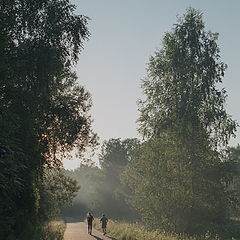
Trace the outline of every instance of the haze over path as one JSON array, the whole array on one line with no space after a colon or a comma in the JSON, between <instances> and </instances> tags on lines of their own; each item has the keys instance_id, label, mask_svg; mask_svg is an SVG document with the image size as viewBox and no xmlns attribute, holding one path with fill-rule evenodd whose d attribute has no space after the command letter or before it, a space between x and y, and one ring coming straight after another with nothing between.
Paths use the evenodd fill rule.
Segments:
<instances>
[{"instance_id":1,"label":"haze over path","mask_svg":"<svg viewBox=\"0 0 240 240\"><path fill-rule=\"evenodd\" d=\"M67 227L64 236L64 240L116 240L116 239L106 235L107 236L102 236L104 235L100 232L94 229L93 230L92 235L87 234L87 227L86 223L78 221L77 219L71 218L66 218L67 223Z\"/></svg>"}]
</instances>

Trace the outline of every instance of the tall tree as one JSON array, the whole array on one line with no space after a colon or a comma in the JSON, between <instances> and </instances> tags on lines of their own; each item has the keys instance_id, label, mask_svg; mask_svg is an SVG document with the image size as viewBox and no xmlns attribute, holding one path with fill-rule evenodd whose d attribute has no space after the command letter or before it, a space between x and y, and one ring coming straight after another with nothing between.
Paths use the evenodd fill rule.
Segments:
<instances>
[{"instance_id":1,"label":"tall tree","mask_svg":"<svg viewBox=\"0 0 240 240\"><path fill-rule=\"evenodd\" d=\"M132 210L127 204L128 198L128 188L122 184L120 179L123 171L131 160L131 155L133 151L139 144L139 140L135 138L129 138L122 140L119 138L113 139L108 140L103 143L99 157L99 161L104 175L103 184L106 188L102 190L105 192L104 205L105 212L110 214L115 217L119 218L120 217L127 218L132 216L135 214Z\"/></svg>"},{"instance_id":2,"label":"tall tree","mask_svg":"<svg viewBox=\"0 0 240 240\"><path fill-rule=\"evenodd\" d=\"M194 9L189 8L184 16L178 19L178 23L174 25L172 32L167 32L163 39L162 49L158 51L150 59L148 66L148 77L142 82L142 87L146 97L145 100L140 101L140 115L139 120L140 126L139 130L142 135L148 138L161 136L162 130L170 128L179 128L184 130L187 134L191 135L194 129L201 129L205 131L209 140L214 147L219 147L227 144L229 139L234 133L236 129L236 124L226 112L224 105L226 97L226 89L217 89L217 84L222 82L227 65L222 62L219 55L220 50L217 44L218 34L206 31L202 17L202 13Z\"/></svg>"},{"instance_id":3,"label":"tall tree","mask_svg":"<svg viewBox=\"0 0 240 240\"><path fill-rule=\"evenodd\" d=\"M112 138L107 141L104 141L101 150L99 157L100 164L102 169L109 172L113 171L113 176L119 175L119 172L130 162L131 158L131 153L134 149L139 143L139 140L135 138L129 139L131 138L129 138L122 140L120 138L116 138L116 139Z\"/></svg>"},{"instance_id":4,"label":"tall tree","mask_svg":"<svg viewBox=\"0 0 240 240\"><path fill-rule=\"evenodd\" d=\"M101 215L104 210L103 205L104 201L108 198L105 196L105 192L108 187L104 183L104 177L103 173L101 169L95 166L81 165L80 167L72 171L68 170L64 170L66 174L76 180L80 187L76 197L73 202L73 205L64 209L62 213L68 216L78 216L85 217L87 212L94 212L95 215Z\"/></svg>"},{"instance_id":5,"label":"tall tree","mask_svg":"<svg viewBox=\"0 0 240 240\"><path fill-rule=\"evenodd\" d=\"M86 216L85 215L87 211L92 211L98 215L105 213L112 218L133 219L136 215L136 211L128 204L129 196L129 188L121 182L121 174L131 160L131 155L133 151L139 144L139 140L135 139L126 139L114 138L104 142L101 148L101 151L99 156L100 168L89 165L82 165L73 171L65 171L67 175L73 178L78 182L80 189L73 203L73 205L63 210L65 214Z\"/></svg>"},{"instance_id":6,"label":"tall tree","mask_svg":"<svg viewBox=\"0 0 240 240\"><path fill-rule=\"evenodd\" d=\"M1 54L0 61L0 110L2 114L0 118L1 133L0 138L0 144L11 148L14 153L13 158L4 159L5 163L10 161L24 166L24 171L18 171L19 177L24 184L22 191L16 195L9 196L15 203L15 208L10 208L0 218L4 219L6 215L12 218L12 227L18 236L21 230L25 220L34 224L37 220L39 204L38 183L39 179L42 175L44 167L59 167L66 152L76 148L82 153L87 146L93 147L96 142L96 135L92 132L91 125L92 121L88 112L91 106L90 94L82 87L77 84L77 76L72 70L83 47L83 43L89 36L87 25L88 17L74 14L75 5L69 4L69 0L42 0L38 1L26 0L14 0L8 1L0 0L0 50ZM7 169L1 168L1 172Z\"/></svg>"},{"instance_id":7,"label":"tall tree","mask_svg":"<svg viewBox=\"0 0 240 240\"><path fill-rule=\"evenodd\" d=\"M231 215L236 217L240 217L240 145L235 146L237 147L231 147L227 149L224 161L224 166L228 174L228 178L227 179L230 184L227 186L229 187L229 191L231 191L233 196L229 205L231 211Z\"/></svg>"},{"instance_id":8,"label":"tall tree","mask_svg":"<svg viewBox=\"0 0 240 240\"><path fill-rule=\"evenodd\" d=\"M63 207L67 207L71 205L73 200L76 196L80 186L77 185L77 181L70 177L64 174L64 170L60 169L46 169L44 173L44 177L39 188L39 192L40 198L39 204L40 206L38 214L41 220L46 221L54 217L59 214Z\"/></svg>"},{"instance_id":9,"label":"tall tree","mask_svg":"<svg viewBox=\"0 0 240 240\"><path fill-rule=\"evenodd\" d=\"M229 138L234 134L237 125L226 112L224 105L227 91L218 89L216 85L221 83L227 66L220 59L220 52L217 42L218 34L206 31L202 17L202 13L190 7L184 16L178 19L171 32L166 33L163 39L162 48L151 57L148 66L148 74L142 85L146 98L140 102L139 131L147 141L137 153L125 174L129 185L134 191L133 201L135 205L152 226L161 227L179 232L184 231L192 232L199 230L201 226L210 222L217 223L223 220L227 215L222 206L227 206L229 199L224 182L225 171L220 170L221 161L219 151L227 145ZM152 203L151 208L140 199L143 194ZM151 190L156 188L156 194Z\"/></svg>"}]
</instances>

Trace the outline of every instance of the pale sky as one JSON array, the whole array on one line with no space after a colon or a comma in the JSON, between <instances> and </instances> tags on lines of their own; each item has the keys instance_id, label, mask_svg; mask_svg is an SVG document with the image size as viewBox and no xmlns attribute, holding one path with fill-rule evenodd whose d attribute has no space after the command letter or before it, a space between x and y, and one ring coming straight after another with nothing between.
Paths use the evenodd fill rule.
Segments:
<instances>
[{"instance_id":1,"label":"pale sky","mask_svg":"<svg viewBox=\"0 0 240 240\"><path fill-rule=\"evenodd\" d=\"M85 86L92 96L93 106L91 113L94 120L93 128L97 133L102 141L111 138L127 138L138 137L136 120L138 119L137 102L143 95L140 87L141 81L146 75L146 65L150 57L157 49L161 48L161 41L165 32L170 31L173 24L176 23L176 15L183 15L187 7L193 7L202 11L206 29L220 34L218 42L220 46L222 61L229 65L222 86L227 89L228 97L226 106L229 114L240 123L239 98L239 94L240 83L239 79L240 73L239 59L240 53L240 30L239 26L240 20L240 0L200 0L88 0L72 0L71 2L77 6L76 14L82 14L91 18L88 26L91 33L89 41L85 42L85 46L76 69L79 79L79 83ZM64 161L65 168L74 168L79 166L80 160L78 159ZM231 140L230 144L233 145L240 143L240 130L238 130L236 139Z\"/></svg>"}]
</instances>

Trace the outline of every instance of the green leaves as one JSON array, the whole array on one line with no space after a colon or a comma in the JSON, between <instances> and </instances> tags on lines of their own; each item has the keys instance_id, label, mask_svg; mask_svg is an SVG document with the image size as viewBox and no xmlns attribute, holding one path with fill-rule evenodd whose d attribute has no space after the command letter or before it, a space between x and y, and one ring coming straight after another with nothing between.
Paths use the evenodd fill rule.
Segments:
<instances>
[{"instance_id":1,"label":"green leaves","mask_svg":"<svg viewBox=\"0 0 240 240\"><path fill-rule=\"evenodd\" d=\"M44 167L52 168L61 166L63 157L74 148L81 154L85 151L87 147L93 148L97 143L97 136L92 130L92 121L89 111L92 104L90 94L82 87L78 85L76 75L72 69L78 59L79 54L83 48L83 44L90 35L87 28L88 18L74 13L75 7L66 0L11 0L0 2L0 49L1 55L0 66L0 124L1 130L0 143L9 147L16 153L13 158L11 167L0 168L0 176L7 176L9 170L14 179L21 179L23 186L17 197L12 190L8 197L15 203L15 210L0 215L4 219L7 215L13 220L15 235L19 235L24 224L22 215L34 224L37 219L37 213L39 206L39 191L38 181L42 176ZM23 171L12 172L12 166L27 166ZM9 184L12 179L6 179ZM64 180L69 183L68 179Z\"/></svg>"},{"instance_id":2,"label":"green leaves","mask_svg":"<svg viewBox=\"0 0 240 240\"><path fill-rule=\"evenodd\" d=\"M51 170L45 170L42 181L39 185L39 190L40 198L39 205L40 203L39 210L39 215L40 219L45 221L50 219L54 217L59 214L62 208L65 207L70 206L79 189L76 180L64 174L64 172L60 169L53 169Z\"/></svg>"},{"instance_id":3,"label":"green leaves","mask_svg":"<svg viewBox=\"0 0 240 240\"><path fill-rule=\"evenodd\" d=\"M169 231L195 233L200 231L205 226L209 224L219 224L227 215L227 206L233 195L227 188L227 181L229 181L229 174L223 170L220 151L226 147L230 138L236 130L237 123L227 113L224 106L227 94L225 89L218 89L216 85L222 81L227 66L220 59L220 51L217 44L218 34L206 31L202 17L202 13L190 7L173 27L171 32L166 33L162 43L162 49L155 52L148 63L147 76L142 82L142 88L145 95L144 100L140 100L139 108L140 114L138 121L140 126L139 131L142 136L146 140L133 156L132 160L124 173L124 179L133 192L132 203L151 227L156 228L163 228Z\"/></svg>"},{"instance_id":4,"label":"green leaves","mask_svg":"<svg viewBox=\"0 0 240 240\"><path fill-rule=\"evenodd\" d=\"M140 113L139 122L140 126L139 130L142 135L148 138L160 136L161 129L172 128L186 128L186 125L199 126L204 129L209 136L213 146L225 146L232 135L233 135L237 125L225 111L224 106L226 95L226 90L217 90L216 83L221 82L227 66L220 60L219 49L217 43L218 34L205 31L202 19L202 14L194 9L190 8L184 16L178 20L178 24L174 25L172 31L166 34L163 40L163 48L155 53L150 59L147 70L148 74L147 78L143 81L142 87L147 99L140 102Z\"/></svg>"}]
</instances>

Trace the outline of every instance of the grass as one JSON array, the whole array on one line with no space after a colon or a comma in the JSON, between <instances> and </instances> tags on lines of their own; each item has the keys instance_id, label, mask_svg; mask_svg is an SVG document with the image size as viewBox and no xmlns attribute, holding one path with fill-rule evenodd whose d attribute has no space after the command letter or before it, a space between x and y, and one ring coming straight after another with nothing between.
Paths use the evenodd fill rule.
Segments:
<instances>
[{"instance_id":1,"label":"grass","mask_svg":"<svg viewBox=\"0 0 240 240\"><path fill-rule=\"evenodd\" d=\"M220 237L219 235L215 234L210 234L208 231L206 234L199 236L194 236L192 237L185 235L168 234L164 232L160 231L147 231L145 227L139 224L131 224L114 221L109 221L107 228L107 233L118 240L137 240L141 239L152 240L215 240L228 239L233 240L239 238L233 238L232 236L228 236ZM101 230L101 226L99 220L95 219L94 223L94 227L99 230ZM240 233L240 221L236 224L238 224L239 229L239 235ZM238 228L233 228L236 229Z\"/></svg>"},{"instance_id":2,"label":"grass","mask_svg":"<svg viewBox=\"0 0 240 240\"><path fill-rule=\"evenodd\" d=\"M56 221L51 221L45 224L42 229L41 240L63 240L64 233L66 229L66 224L61 220L54 220Z\"/></svg>"},{"instance_id":3,"label":"grass","mask_svg":"<svg viewBox=\"0 0 240 240\"><path fill-rule=\"evenodd\" d=\"M24 227L24 229L20 236L15 236L14 234L10 234L5 240L63 240L64 234L66 227L66 225L64 221L60 220L53 220L38 225L37 227L33 226L29 221Z\"/></svg>"}]
</instances>

